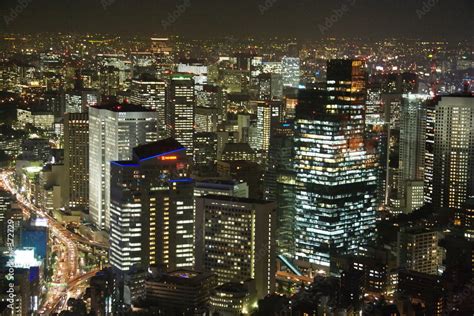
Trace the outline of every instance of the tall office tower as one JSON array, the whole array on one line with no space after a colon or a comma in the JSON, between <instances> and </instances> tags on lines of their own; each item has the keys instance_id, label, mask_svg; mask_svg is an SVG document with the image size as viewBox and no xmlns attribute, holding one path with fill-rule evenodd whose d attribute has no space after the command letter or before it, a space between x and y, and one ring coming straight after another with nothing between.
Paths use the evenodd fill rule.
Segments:
<instances>
[{"instance_id":1,"label":"tall office tower","mask_svg":"<svg viewBox=\"0 0 474 316\"><path fill-rule=\"evenodd\" d=\"M177 72L182 73L188 73L193 74L193 77L195 84L200 86L200 88L207 83L208 66L197 60L184 60L177 64Z\"/></svg>"},{"instance_id":2,"label":"tall office tower","mask_svg":"<svg viewBox=\"0 0 474 316\"><path fill-rule=\"evenodd\" d=\"M168 38L151 38L151 51L153 54L155 59L157 70L157 74L159 78L165 77L168 72L174 68L174 57L171 42Z\"/></svg>"},{"instance_id":3,"label":"tall office tower","mask_svg":"<svg viewBox=\"0 0 474 316\"><path fill-rule=\"evenodd\" d=\"M192 268L194 264L194 222L193 199L193 181L188 178L188 160L185 154L185 148L172 138L168 138L134 148L132 160L124 161L112 161L111 166L111 221L110 238L111 244L110 261L113 266L122 271L127 271L134 265L141 263L145 268L149 265L159 265L165 269L172 270L182 268Z\"/></svg>"},{"instance_id":4,"label":"tall office tower","mask_svg":"<svg viewBox=\"0 0 474 316\"><path fill-rule=\"evenodd\" d=\"M286 56L282 58L281 65L283 82L283 86L286 87L298 88L300 80L300 59L297 57L286 57Z\"/></svg>"},{"instance_id":5,"label":"tall office tower","mask_svg":"<svg viewBox=\"0 0 474 316\"><path fill-rule=\"evenodd\" d=\"M70 91L64 94L64 104L65 112L70 113L76 113L87 112L89 107L97 105L100 101L101 96L98 90L93 89L89 89L81 88L83 89Z\"/></svg>"},{"instance_id":6,"label":"tall office tower","mask_svg":"<svg viewBox=\"0 0 474 316\"><path fill-rule=\"evenodd\" d=\"M69 91L71 92L67 92L64 94L65 110L66 113L81 113L82 111L82 96L80 92L78 91Z\"/></svg>"},{"instance_id":7,"label":"tall office tower","mask_svg":"<svg viewBox=\"0 0 474 316\"><path fill-rule=\"evenodd\" d=\"M272 111L270 103L266 102L258 102L257 109L257 124L258 140L258 144L259 154L266 157L267 155L270 143L270 138L272 123Z\"/></svg>"},{"instance_id":8,"label":"tall office tower","mask_svg":"<svg viewBox=\"0 0 474 316\"><path fill-rule=\"evenodd\" d=\"M163 135L165 124L166 91L167 87L166 81L160 79L156 79L154 76L147 73L142 73L139 77L132 80L131 85L131 95L130 99L131 103L141 105L146 108L151 109L157 112L158 122L158 127Z\"/></svg>"},{"instance_id":9,"label":"tall office tower","mask_svg":"<svg viewBox=\"0 0 474 316\"><path fill-rule=\"evenodd\" d=\"M282 76L281 74L269 73L264 73L257 76L258 88L258 100L266 100L281 99L283 95L283 91Z\"/></svg>"},{"instance_id":10,"label":"tall office tower","mask_svg":"<svg viewBox=\"0 0 474 316\"><path fill-rule=\"evenodd\" d=\"M296 259L323 266L329 266L331 252L353 252L361 245L374 237L375 214L376 166L375 155L367 149L364 138L365 128L364 116L366 75L363 62L356 60L332 60L328 62L327 79L328 96L317 90L300 90L295 125L295 167L297 188L296 193Z\"/></svg>"},{"instance_id":11,"label":"tall office tower","mask_svg":"<svg viewBox=\"0 0 474 316\"><path fill-rule=\"evenodd\" d=\"M461 213L461 227L463 228L464 232L464 236L467 240L472 241L474 241L474 197L470 197L464 204Z\"/></svg>"},{"instance_id":12,"label":"tall office tower","mask_svg":"<svg viewBox=\"0 0 474 316\"><path fill-rule=\"evenodd\" d=\"M195 171L199 174L207 175L208 176L214 172L215 174L215 167L217 159L217 137L215 133L205 132L207 133L195 133L194 138L194 163Z\"/></svg>"},{"instance_id":13,"label":"tall office tower","mask_svg":"<svg viewBox=\"0 0 474 316\"><path fill-rule=\"evenodd\" d=\"M119 160L126 160L132 158L132 149L139 145L157 140L157 113L137 105L127 104L106 104L89 108L89 204L92 221L95 226L101 229L108 229L110 218L110 161Z\"/></svg>"},{"instance_id":14,"label":"tall office tower","mask_svg":"<svg viewBox=\"0 0 474 316\"><path fill-rule=\"evenodd\" d=\"M259 298L273 292L275 283L275 246L274 242L275 234L276 217L275 210L276 206L274 202L218 195L208 195L203 197L196 197L196 266L198 270L213 272L217 274L219 285L229 282L242 282L248 279L255 279L257 294Z\"/></svg>"},{"instance_id":15,"label":"tall office tower","mask_svg":"<svg viewBox=\"0 0 474 316\"><path fill-rule=\"evenodd\" d=\"M250 114L238 114L237 119L238 143L239 142L248 143L249 141L249 136L250 132L251 124Z\"/></svg>"},{"instance_id":16,"label":"tall office tower","mask_svg":"<svg viewBox=\"0 0 474 316\"><path fill-rule=\"evenodd\" d=\"M400 120L399 166L398 179L398 198L400 201L400 208L402 212L409 213L419 206L417 203L413 204L408 204L407 196L407 192L408 187L412 188L416 185L423 188L424 165L426 126L426 109L425 102L429 99L430 95L412 94L404 94Z\"/></svg>"},{"instance_id":17,"label":"tall office tower","mask_svg":"<svg viewBox=\"0 0 474 316\"><path fill-rule=\"evenodd\" d=\"M426 103L426 116L425 139L424 169L424 203L427 204L432 205L433 201L433 193L434 155L435 125L436 113L435 108L436 104L439 100L439 96Z\"/></svg>"},{"instance_id":18,"label":"tall office tower","mask_svg":"<svg viewBox=\"0 0 474 316\"><path fill-rule=\"evenodd\" d=\"M66 113L64 119L64 147L65 189L64 187L66 205L72 208L87 208L89 204L89 122L88 113Z\"/></svg>"},{"instance_id":19,"label":"tall office tower","mask_svg":"<svg viewBox=\"0 0 474 316\"><path fill-rule=\"evenodd\" d=\"M196 107L195 114L195 132L213 132L217 131L217 126L219 121L218 118L218 112L217 108Z\"/></svg>"},{"instance_id":20,"label":"tall office tower","mask_svg":"<svg viewBox=\"0 0 474 316\"><path fill-rule=\"evenodd\" d=\"M444 238L442 233L437 231L424 228L416 228L403 229L398 233L397 240L397 266L406 269L428 274L439 275L443 272L440 269L443 263L444 255L444 250L438 244L440 240Z\"/></svg>"},{"instance_id":21,"label":"tall office tower","mask_svg":"<svg viewBox=\"0 0 474 316\"><path fill-rule=\"evenodd\" d=\"M195 104L194 81L191 74L180 74L179 73L171 75L169 87L168 98L165 113L166 126L168 135L174 138L185 147L188 157L192 157L194 148L193 139L195 120Z\"/></svg>"},{"instance_id":22,"label":"tall office tower","mask_svg":"<svg viewBox=\"0 0 474 316\"><path fill-rule=\"evenodd\" d=\"M292 258L294 257L295 223L295 175L293 167L293 148L294 126L291 122L282 123L275 128L270 142L269 155L267 164L267 168L264 175L264 186L265 184L264 199L277 202L277 249L278 253Z\"/></svg>"},{"instance_id":23,"label":"tall office tower","mask_svg":"<svg viewBox=\"0 0 474 316\"><path fill-rule=\"evenodd\" d=\"M368 89L366 106L366 125L378 125L383 124L383 102L381 94L381 87L372 87Z\"/></svg>"},{"instance_id":24,"label":"tall office tower","mask_svg":"<svg viewBox=\"0 0 474 316\"><path fill-rule=\"evenodd\" d=\"M433 206L436 208L447 208L459 212L462 206L470 195L474 194L474 97L470 96L442 96L436 107L434 150L433 189ZM459 224L458 213L456 215L456 224Z\"/></svg>"},{"instance_id":25,"label":"tall office tower","mask_svg":"<svg viewBox=\"0 0 474 316\"><path fill-rule=\"evenodd\" d=\"M212 85L208 84L203 85L201 90L196 91L196 103L198 107L215 108L219 109L222 107L223 97L222 92L219 86Z\"/></svg>"},{"instance_id":26,"label":"tall office tower","mask_svg":"<svg viewBox=\"0 0 474 316\"><path fill-rule=\"evenodd\" d=\"M169 55L172 53L172 49L171 44L169 38L151 38L151 52L155 54L158 54Z\"/></svg>"},{"instance_id":27,"label":"tall office tower","mask_svg":"<svg viewBox=\"0 0 474 316\"><path fill-rule=\"evenodd\" d=\"M65 112L64 108L65 104L64 105L63 98L62 93L61 93L57 91L47 91L42 95L40 97L40 102L45 110L48 112L53 114L55 118L63 117L62 116Z\"/></svg>"},{"instance_id":28,"label":"tall office tower","mask_svg":"<svg viewBox=\"0 0 474 316\"><path fill-rule=\"evenodd\" d=\"M288 172L292 173L293 167L293 150L294 126L293 122L285 122L283 123L275 124L273 129L268 151L268 159L264 177L265 187L264 196L266 200L276 201L276 193L277 179L279 176Z\"/></svg>"}]
</instances>

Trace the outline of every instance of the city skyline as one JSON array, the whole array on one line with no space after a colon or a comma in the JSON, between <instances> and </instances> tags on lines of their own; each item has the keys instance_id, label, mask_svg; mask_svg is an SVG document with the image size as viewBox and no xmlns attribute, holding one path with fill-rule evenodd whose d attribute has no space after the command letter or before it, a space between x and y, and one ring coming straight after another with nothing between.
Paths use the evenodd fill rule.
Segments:
<instances>
[{"instance_id":1,"label":"city skyline","mask_svg":"<svg viewBox=\"0 0 474 316\"><path fill-rule=\"evenodd\" d=\"M110 316L133 315L198 316L342 315L441 316L474 315L473 287L474 271L474 62L472 44L473 0L341 0L265 0L228 2L213 0L142 1L120 0L4 0L0 5L0 316Z\"/></svg>"}]
</instances>

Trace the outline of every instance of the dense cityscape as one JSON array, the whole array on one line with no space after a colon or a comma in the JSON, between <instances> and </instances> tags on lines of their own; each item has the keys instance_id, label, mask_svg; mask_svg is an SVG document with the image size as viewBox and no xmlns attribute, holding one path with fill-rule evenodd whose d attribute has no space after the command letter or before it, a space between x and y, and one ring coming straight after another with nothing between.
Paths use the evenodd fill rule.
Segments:
<instances>
[{"instance_id":1,"label":"dense cityscape","mask_svg":"<svg viewBox=\"0 0 474 316\"><path fill-rule=\"evenodd\" d=\"M244 315L474 315L474 68L472 38L439 40L392 37L373 39L325 36L317 40L271 35L266 37L210 36L204 39L169 34L118 34L74 32L5 32L0 34L0 316L22 315L204 315L221 316ZM349 1L315 29L324 35L353 4ZM191 4L186 1L161 22L164 31L178 21ZM4 17L7 26L28 7L21 8ZM262 15L275 4L268 0L258 7ZM104 9L114 2L102 1Z\"/></svg>"}]
</instances>

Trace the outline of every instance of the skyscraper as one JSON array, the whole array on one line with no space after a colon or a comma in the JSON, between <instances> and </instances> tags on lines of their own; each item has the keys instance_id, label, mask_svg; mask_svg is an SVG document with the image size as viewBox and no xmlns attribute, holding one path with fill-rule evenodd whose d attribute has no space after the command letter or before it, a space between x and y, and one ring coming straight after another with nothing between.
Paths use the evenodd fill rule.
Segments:
<instances>
[{"instance_id":1,"label":"skyscraper","mask_svg":"<svg viewBox=\"0 0 474 316\"><path fill-rule=\"evenodd\" d=\"M270 103L266 102L258 102L257 109L257 124L258 142L259 154L262 156L267 156L268 151L270 144L270 137L272 121L272 111Z\"/></svg>"},{"instance_id":2,"label":"skyscraper","mask_svg":"<svg viewBox=\"0 0 474 316\"><path fill-rule=\"evenodd\" d=\"M202 197L196 197L196 269L213 272L217 274L219 285L229 282L243 282L249 279L255 279L257 294L259 298L273 292L275 283L275 228L276 222L275 203L273 202L219 195L209 195Z\"/></svg>"},{"instance_id":3,"label":"skyscraper","mask_svg":"<svg viewBox=\"0 0 474 316\"><path fill-rule=\"evenodd\" d=\"M165 80L159 80L147 73L142 73L139 77L132 80L131 85L131 95L130 99L131 103L141 105L146 108L151 109L157 112L158 126L161 131L164 132L165 124L165 116L166 94L167 85Z\"/></svg>"},{"instance_id":4,"label":"skyscraper","mask_svg":"<svg viewBox=\"0 0 474 316\"><path fill-rule=\"evenodd\" d=\"M300 80L300 59L297 57L286 57L286 56L282 58L282 68L283 86L287 87L298 88Z\"/></svg>"},{"instance_id":5,"label":"skyscraper","mask_svg":"<svg viewBox=\"0 0 474 316\"><path fill-rule=\"evenodd\" d=\"M89 121L87 113L66 113L64 119L64 146L65 190L65 201L69 207L77 207L86 208L89 203Z\"/></svg>"},{"instance_id":6,"label":"skyscraper","mask_svg":"<svg viewBox=\"0 0 474 316\"><path fill-rule=\"evenodd\" d=\"M166 121L166 125L169 136L174 138L186 148L187 154L191 158L193 154L194 144L193 139L195 119L195 104L194 81L192 75L188 74L182 74L179 73L171 75L170 81L167 104L165 112Z\"/></svg>"},{"instance_id":7,"label":"skyscraper","mask_svg":"<svg viewBox=\"0 0 474 316\"><path fill-rule=\"evenodd\" d=\"M110 162L116 160L126 160L132 158L132 149L139 145L157 140L157 116L155 112L137 105L127 104L107 104L89 108L89 194L90 212L93 224L100 229L108 229L110 218Z\"/></svg>"},{"instance_id":8,"label":"skyscraper","mask_svg":"<svg viewBox=\"0 0 474 316\"><path fill-rule=\"evenodd\" d=\"M168 270L194 267L194 221L193 198L193 181L188 178L188 165L184 147L170 137L159 141L136 147L133 151L133 159L126 161L113 161L111 173L111 223L110 238L111 244L110 259L111 265L122 271L127 271L134 265L140 265L146 269L149 265L158 265Z\"/></svg>"},{"instance_id":9,"label":"skyscraper","mask_svg":"<svg viewBox=\"0 0 474 316\"><path fill-rule=\"evenodd\" d=\"M397 265L406 269L423 273L436 275L441 274L440 270L444 256L444 251L438 244L443 237L442 233L435 230L431 230L423 228L415 227L416 228L404 229L398 232L397 241Z\"/></svg>"},{"instance_id":10,"label":"skyscraper","mask_svg":"<svg viewBox=\"0 0 474 316\"><path fill-rule=\"evenodd\" d=\"M413 211L415 205L408 205L407 194L408 187L412 188L416 185L423 187L422 181L424 174L424 166L426 127L426 108L425 103L428 99L430 95L410 94L406 94L403 98L403 103L401 108L400 127L399 160L398 185L398 197L402 211L407 213Z\"/></svg>"},{"instance_id":11,"label":"skyscraper","mask_svg":"<svg viewBox=\"0 0 474 316\"><path fill-rule=\"evenodd\" d=\"M324 266L329 266L330 253L334 251L343 252L352 252L365 242L374 236L375 209L376 160L373 153L367 150L364 138L365 123L364 119L366 75L363 62L356 60L333 60L328 62L327 79L327 95L319 91L300 90L295 125L295 167L297 188L296 193L296 259Z\"/></svg>"},{"instance_id":12,"label":"skyscraper","mask_svg":"<svg viewBox=\"0 0 474 316\"><path fill-rule=\"evenodd\" d=\"M434 144L435 132L434 134L436 114L435 108L436 104L439 100L433 98L426 106L426 115L425 138L425 143L424 166L424 203L431 205L433 201L433 194L434 152Z\"/></svg>"},{"instance_id":13,"label":"skyscraper","mask_svg":"<svg viewBox=\"0 0 474 316\"><path fill-rule=\"evenodd\" d=\"M442 96L436 107L434 143L433 192L433 206L436 208L449 208L459 212L468 197L474 193L474 98L471 96Z\"/></svg>"},{"instance_id":14,"label":"skyscraper","mask_svg":"<svg viewBox=\"0 0 474 316\"><path fill-rule=\"evenodd\" d=\"M279 254L283 254L291 258L294 258L295 222L295 173L293 167L293 153L294 125L290 122L284 122L275 127L270 143L267 166L264 176L264 183L265 187L264 196L266 200L277 201L277 250Z\"/></svg>"}]
</instances>

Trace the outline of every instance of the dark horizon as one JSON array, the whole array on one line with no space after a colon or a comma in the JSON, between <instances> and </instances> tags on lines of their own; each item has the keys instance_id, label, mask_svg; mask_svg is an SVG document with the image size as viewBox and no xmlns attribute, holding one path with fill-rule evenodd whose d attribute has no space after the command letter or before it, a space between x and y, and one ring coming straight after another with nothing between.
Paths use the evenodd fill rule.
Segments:
<instances>
[{"instance_id":1,"label":"dark horizon","mask_svg":"<svg viewBox=\"0 0 474 316\"><path fill-rule=\"evenodd\" d=\"M439 0L416 0L408 2L404 0L346 0L335 3L327 0L312 1L308 0L259 0L253 1L245 0L230 4L226 2L211 0L202 0L197 3L192 0L178 0L171 3L163 1L143 0L135 3L130 0L85 0L81 1L39 0L4 0L0 5L0 33L46 33L50 32L77 33L96 33L115 34L123 36L146 35L180 36L197 39L231 37L239 38L264 37L296 38L304 40L311 40L331 37L342 38L378 39L395 38L446 40L471 40L473 24L472 14L474 7L472 0L443 1Z\"/></svg>"}]
</instances>

